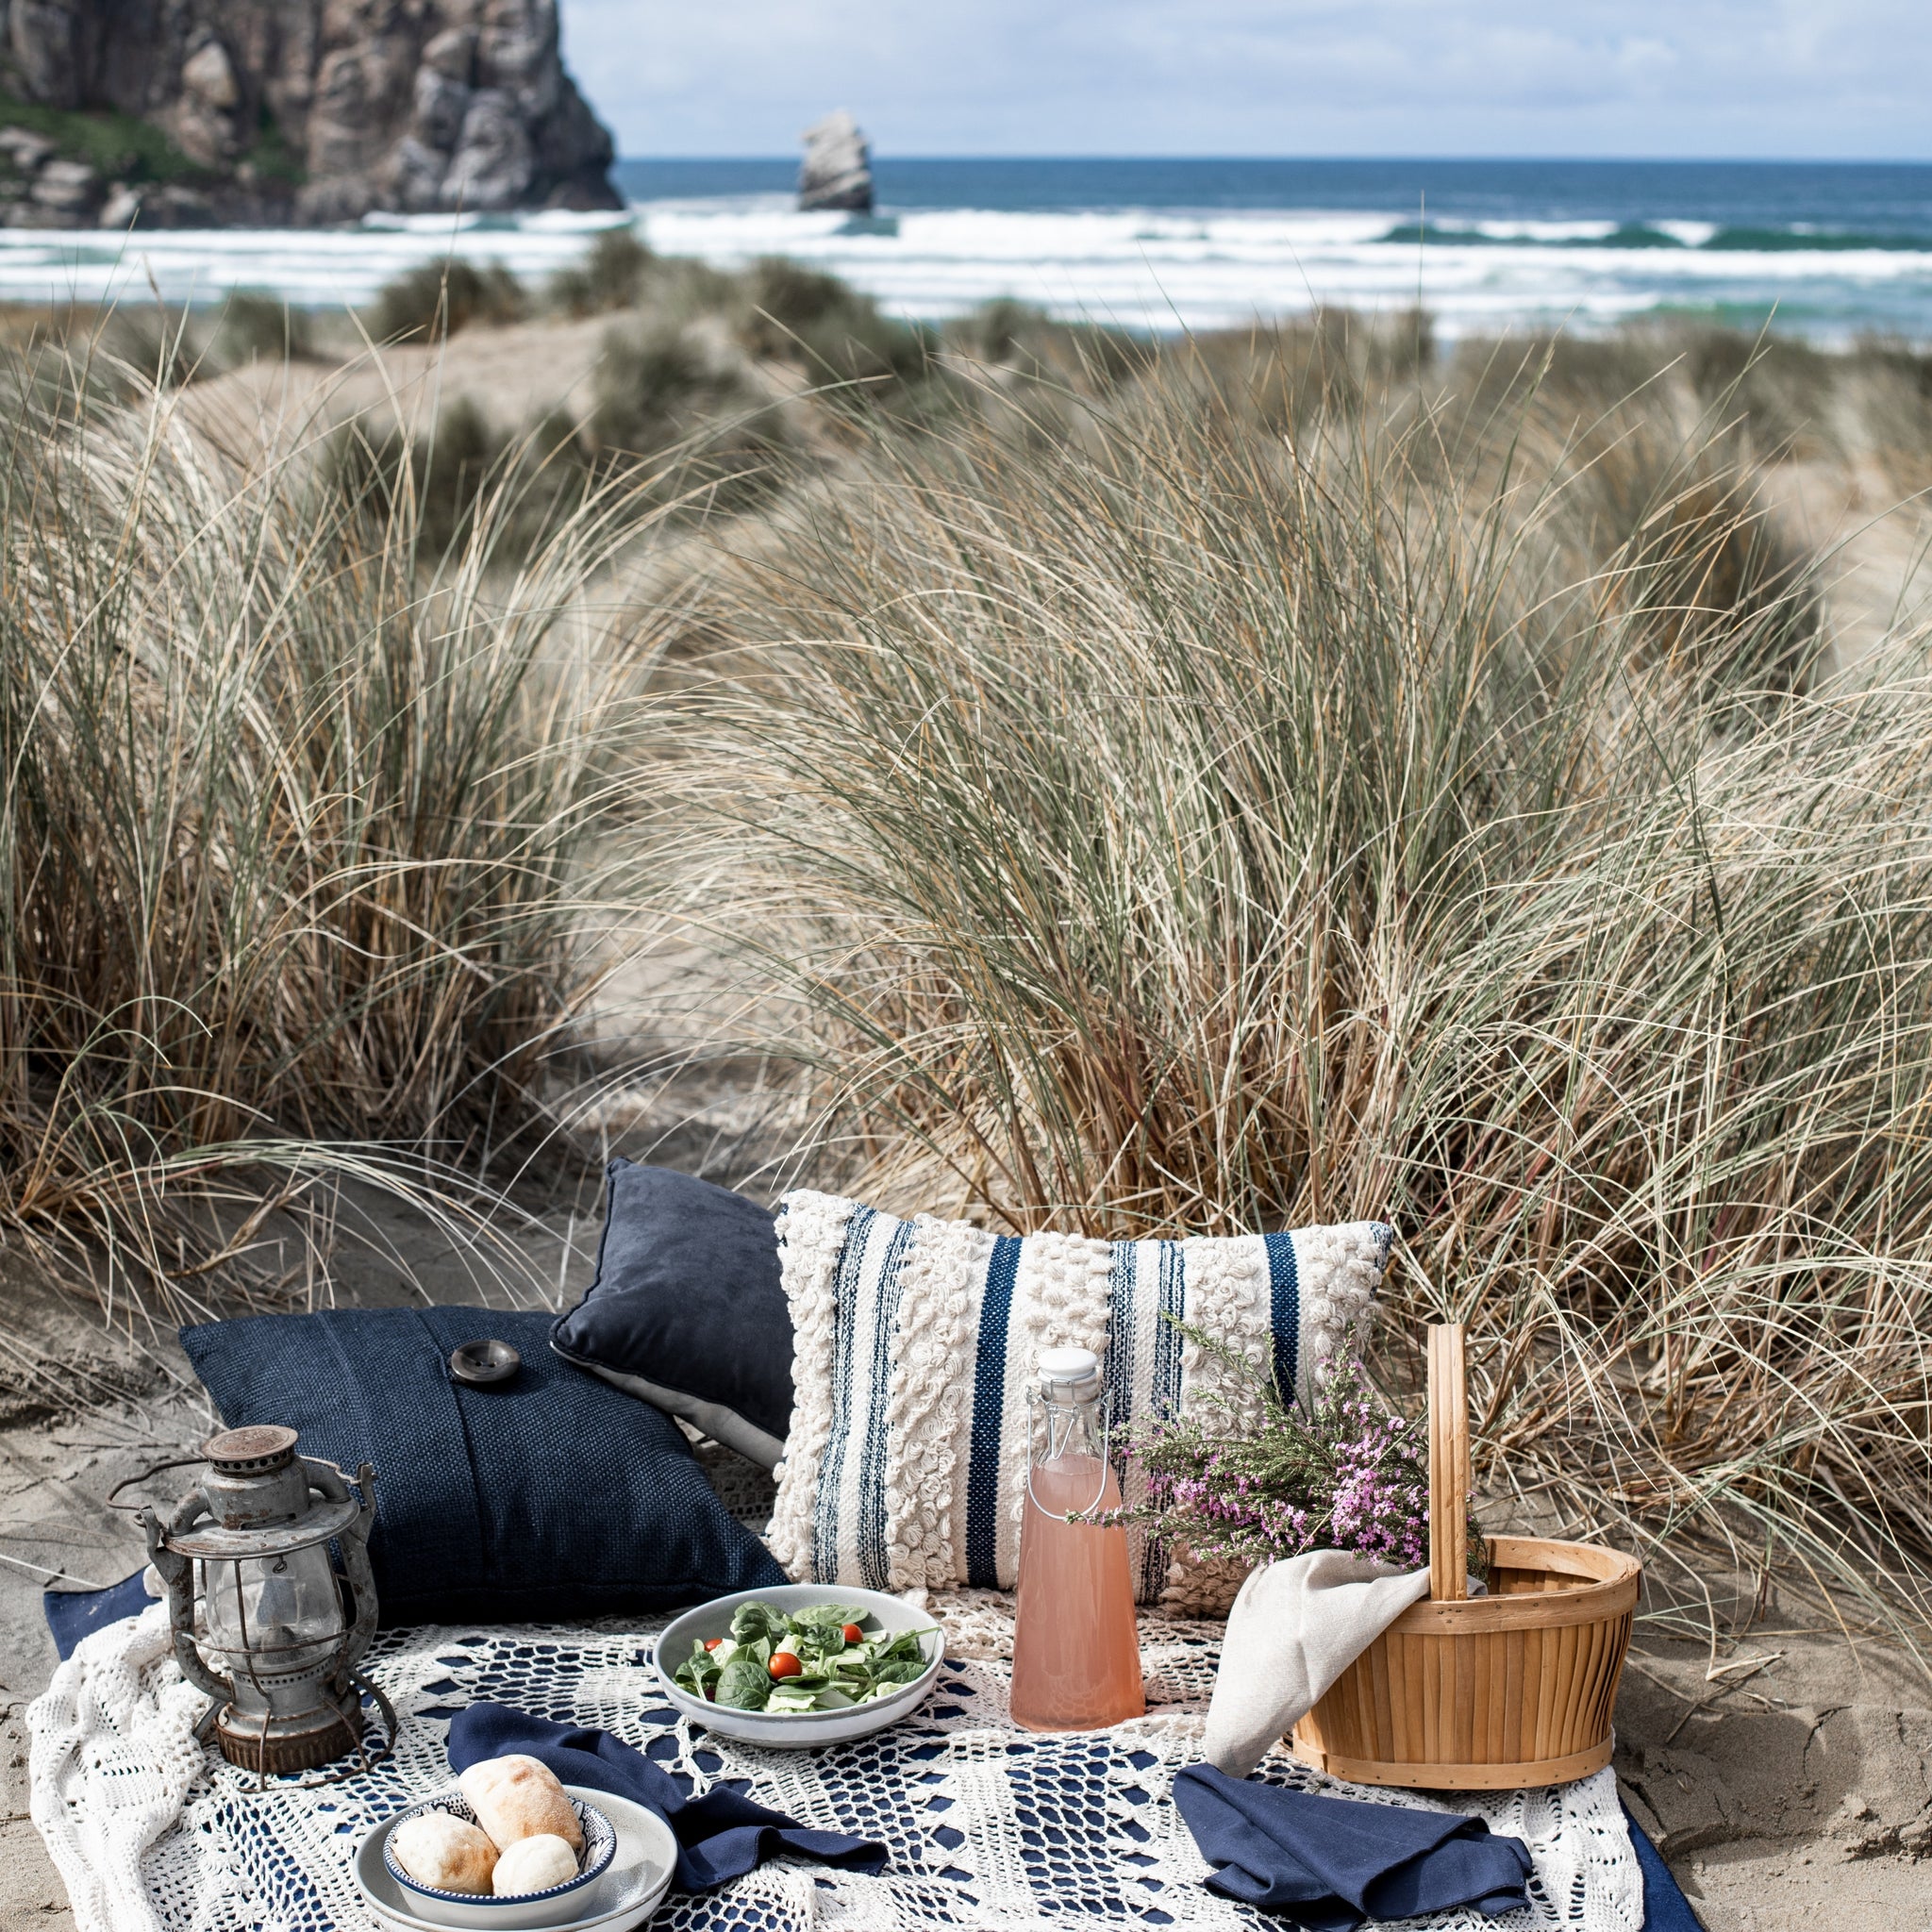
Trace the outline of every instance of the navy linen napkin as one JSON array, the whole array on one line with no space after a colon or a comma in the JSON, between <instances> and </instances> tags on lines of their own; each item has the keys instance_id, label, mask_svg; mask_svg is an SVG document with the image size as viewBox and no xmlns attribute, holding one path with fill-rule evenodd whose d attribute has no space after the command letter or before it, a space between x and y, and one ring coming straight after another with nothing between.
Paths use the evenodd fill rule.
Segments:
<instances>
[{"instance_id":1,"label":"navy linen napkin","mask_svg":"<svg viewBox=\"0 0 1932 1932\"><path fill-rule=\"evenodd\" d=\"M515 1752L538 1758L566 1783L608 1791L642 1804L666 1821L680 1845L675 1884L680 1890L702 1892L742 1875L771 1857L783 1853L875 1875L886 1863L886 1849L875 1841L808 1828L719 1784L700 1797L688 1796L671 1774L608 1732L558 1724L486 1700L466 1707L452 1720L447 1747L450 1763L458 1773L484 1759Z\"/></svg>"},{"instance_id":2,"label":"navy linen napkin","mask_svg":"<svg viewBox=\"0 0 1932 1932\"><path fill-rule=\"evenodd\" d=\"M1275 1910L1310 1932L1352 1932L1366 1920L1404 1919L1472 1906L1491 1917L1527 1905L1526 1881L1534 1869L1527 1848L1517 1838L1492 1835L1480 1818L1330 1797L1227 1776L1209 1765L1182 1770L1174 1783L1174 1800L1212 1872L1208 1888L1241 1902Z\"/></svg>"}]
</instances>

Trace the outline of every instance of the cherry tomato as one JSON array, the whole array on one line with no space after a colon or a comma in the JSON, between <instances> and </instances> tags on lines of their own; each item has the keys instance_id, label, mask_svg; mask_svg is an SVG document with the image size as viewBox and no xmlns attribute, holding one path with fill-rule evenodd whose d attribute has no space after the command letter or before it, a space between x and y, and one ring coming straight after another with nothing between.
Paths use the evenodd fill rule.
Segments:
<instances>
[{"instance_id":1,"label":"cherry tomato","mask_svg":"<svg viewBox=\"0 0 1932 1932\"><path fill-rule=\"evenodd\" d=\"M802 1661L796 1655L787 1652L778 1652L772 1657L768 1669L773 1679L782 1679L801 1674L803 1668Z\"/></svg>"},{"instance_id":2,"label":"cherry tomato","mask_svg":"<svg viewBox=\"0 0 1932 1932\"><path fill-rule=\"evenodd\" d=\"M704 1647L708 1652L715 1651L724 1640L722 1639L712 1639L705 1641Z\"/></svg>"},{"instance_id":3,"label":"cherry tomato","mask_svg":"<svg viewBox=\"0 0 1932 1932\"><path fill-rule=\"evenodd\" d=\"M847 1645L858 1644L863 1641L863 1633L858 1624L848 1623L842 1626L842 1637Z\"/></svg>"}]
</instances>

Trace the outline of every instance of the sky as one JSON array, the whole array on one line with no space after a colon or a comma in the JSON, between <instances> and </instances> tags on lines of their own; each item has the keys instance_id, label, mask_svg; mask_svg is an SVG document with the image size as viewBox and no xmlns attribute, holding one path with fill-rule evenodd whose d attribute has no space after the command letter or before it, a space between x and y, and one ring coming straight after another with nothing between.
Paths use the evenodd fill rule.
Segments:
<instances>
[{"instance_id":1,"label":"sky","mask_svg":"<svg viewBox=\"0 0 1932 1932\"><path fill-rule=\"evenodd\" d=\"M560 0L566 61L627 156L792 155L801 127L833 107L850 107L879 152L913 155L1512 156L1932 158L1932 5L1926 0Z\"/></svg>"}]
</instances>

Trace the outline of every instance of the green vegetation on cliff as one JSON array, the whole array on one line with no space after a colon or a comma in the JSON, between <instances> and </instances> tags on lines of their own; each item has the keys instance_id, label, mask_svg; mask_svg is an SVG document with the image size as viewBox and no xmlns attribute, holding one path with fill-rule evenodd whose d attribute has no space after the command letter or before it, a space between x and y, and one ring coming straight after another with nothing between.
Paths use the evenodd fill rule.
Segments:
<instances>
[{"instance_id":1,"label":"green vegetation on cliff","mask_svg":"<svg viewBox=\"0 0 1932 1932\"><path fill-rule=\"evenodd\" d=\"M93 168L102 178L139 182L197 184L208 178L208 173L178 149L160 129L137 117L109 111L67 111L0 94L0 126L19 126L52 142L58 158L82 162ZM9 165L0 157L0 169Z\"/></svg>"}]
</instances>

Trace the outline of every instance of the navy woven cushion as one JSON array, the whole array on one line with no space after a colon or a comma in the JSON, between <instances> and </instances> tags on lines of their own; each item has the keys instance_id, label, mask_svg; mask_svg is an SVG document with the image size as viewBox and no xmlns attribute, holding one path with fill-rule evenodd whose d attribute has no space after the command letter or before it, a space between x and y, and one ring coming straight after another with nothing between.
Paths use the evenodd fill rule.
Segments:
<instances>
[{"instance_id":1,"label":"navy woven cushion","mask_svg":"<svg viewBox=\"0 0 1932 1932\"><path fill-rule=\"evenodd\" d=\"M792 1326L780 1273L778 1242L773 1214L742 1195L680 1173L619 1158L608 1168L607 1212L593 1281L581 1303L557 1322L552 1343L562 1356L674 1414L768 1469L781 1457L792 1410Z\"/></svg>"},{"instance_id":2,"label":"navy woven cushion","mask_svg":"<svg viewBox=\"0 0 1932 1932\"><path fill-rule=\"evenodd\" d=\"M179 1339L227 1426L281 1423L298 1429L301 1451L353 1471L365 1459L376 1469L377 1514L369 1548L384 1625L559 1620L669 1607L785 1580L767 1550L720 1504L675 1421L561 1360L546 1347L551 1316L426 1307L260 1316L184 1328ZM516 1377L494 1387L464 1387L450 1376L446 1359L458 1344L490 1337L509 1342L523 1357Z\"/></svg>"}]
</instances>

